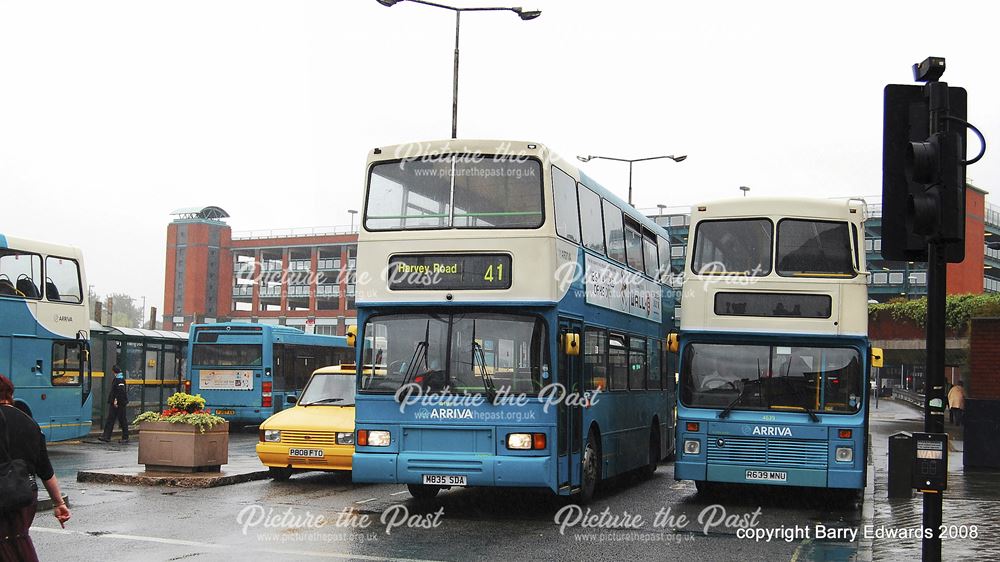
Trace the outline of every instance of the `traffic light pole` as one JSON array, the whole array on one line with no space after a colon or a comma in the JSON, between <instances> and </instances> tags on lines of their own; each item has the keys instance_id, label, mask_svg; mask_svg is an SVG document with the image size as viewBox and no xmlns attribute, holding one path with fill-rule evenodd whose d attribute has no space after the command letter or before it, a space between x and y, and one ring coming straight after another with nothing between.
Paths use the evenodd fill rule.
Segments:
<instances>
[{"instance_id":1,"label":"traffic light pole","mask_svg":"<svg viewBox=\"0 0 1000 562\"><path fill-rule=\"evenodd\" d=\"M945 260L943 243L931 242L928 248L928 290L926 343L927 353L925 395L925 433L944 433L944 387L946 291L947 264ZM943 491L924 491L923 496L923 526L926 534L930 529L932 536L924 535L922 543L922 561L927 562L941 562L941 538L940 529L943 522Z\"/></svg>"},{"instance_id":2,"label":"traffic light pole","mask_svg":"<svg viewBox=\"0 0 1000 562\"><path fill-rule=\"evenodd\" d=\"M928 244L928 293L927 306L925 404L925 433L944 433L944 384L947 265L945 257L945 243L932 237ZM923 496L923 525L925 534L922 541L922 561L927 562L941 562L941 527L943 520L943 491L924 491ZM929 132L931 136L950 127L944 122L949 109L948 86L945 82L931 81L925 85L929 102Z\"/></svg>"}]
</instances>

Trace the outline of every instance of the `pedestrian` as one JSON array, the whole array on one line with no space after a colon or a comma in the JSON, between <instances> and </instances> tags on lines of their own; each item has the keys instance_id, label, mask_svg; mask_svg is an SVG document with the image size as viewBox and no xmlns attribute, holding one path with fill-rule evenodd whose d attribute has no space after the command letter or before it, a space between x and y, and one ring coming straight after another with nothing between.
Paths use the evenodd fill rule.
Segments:
<instances>
[{"instance_id":1,"label":"pedestrian","mask_svg":"<svg viewBox=\"0 0 1000 562\"><path fill-rule=\"evenodd\" d=\"M103 433L98 439L104 442L109 442L114 428L116 420L121 427L122 435L120 442L125 443L129 442L128 427L128 422L126 418L126 407L128 402L125 375L116 364L113 368L114 377L108 401L109 406L109 410Z\"/></svg>"},{"instance_id":2,"label":"pedestrian","mask_svg":"<svg viewBox=\"0 0 1000 562\"><path fill-rule=\"evenodd\" d=\"M963 418L965 395L963 382L959 381L952 387L947 396L949 407L953 417L955 425L962 426L963 422Z\"/></svg>"},{"instance_id":3,"label":"pedestrian","mask_svg":"<svg viewBox=\"0 0 1000 562\"><path fill-rule=\"evenodd\" d=\"M0 375L0 423L3 427L0 437L0 459L20 459L25 462L33 481L34 497L28 505L16 510L0 513L0 561L38 561L29 533L37 508L37 479L41 480L54 504L54 515L62 527L72 516L63 499L46 450L45 439L37 423L13 405L14 386L7 377Z\"/></svg>"}]
</instances>

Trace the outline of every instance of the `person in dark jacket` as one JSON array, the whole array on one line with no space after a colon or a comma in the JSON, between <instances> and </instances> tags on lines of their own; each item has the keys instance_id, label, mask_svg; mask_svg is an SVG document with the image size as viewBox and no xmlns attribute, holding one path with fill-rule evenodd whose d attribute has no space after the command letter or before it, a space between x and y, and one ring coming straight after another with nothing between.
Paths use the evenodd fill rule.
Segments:
<instances>
[{"instance_id":1,"label":"person in dark jacket","mask_svg":"<svg viewBox=\"0 0 1000 562\"><path fill-rule=\"evenodd\" d=\"M0 375L0 453L0 458L23 459L36 480L41 480L54 504L54 515L62 526L72 515L64 501L47 454L44 437L37 423L13 405L13 385L7 377ZM0 560L38 561L29 533L37 507L37 493L35 500L19 510L0 514Z\"/></svg>"},{"instance_id":2,"label":"person in dark jacket","mask_svg":"<svg viewBox=\"0 0 1000 562\"><path fill-rule=\"evenodd\" d=\"M121 369L116 365L113 367L114 377L111 387L111 391L108 400L109 410L103 433L98 439L104 442L109 442L116 422L120 425L122 432L121 444L129 442L128 427L128 422L126 418L126 406L128 401L125 377Z\"/></svg>"}]
</instances>

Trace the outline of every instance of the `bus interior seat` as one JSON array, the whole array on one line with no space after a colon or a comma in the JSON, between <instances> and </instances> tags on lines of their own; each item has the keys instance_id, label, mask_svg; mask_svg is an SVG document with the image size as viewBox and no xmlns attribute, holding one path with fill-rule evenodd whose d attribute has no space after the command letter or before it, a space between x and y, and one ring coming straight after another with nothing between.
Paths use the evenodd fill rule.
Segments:
<instances>
[{"instance_id":1,"label":"bus interior seat","mask_svg":"<svg viewBox=\"0 0 1000 562\"><path fill-rule=\"evenodd\" d=\"M26 297L33 299L37 299L41 296L37 287L31 279L26 274L22 274L17 278L16 285L16 289Z\"/></svg>"},{"instance_id":2,"label":"bus interior seat","mask_svg":"<svg viewBox=\"0 0 1000 562\"><path fill-rule=\"evenodd\" d=\"M12 282L5 276L0 277L0 296L19 296L17 291Z\"/></svg>"},{"instance_id":3,"label":"bus interior seat","mask_svg":"<svg viewBox=\"0 0 1000 562\"><path fill-rule=\"evenodd\" d=\"M47 278L45 282L45 289L48 300L53 301L60 301L61 299L58 289L54 283L51 278Z\"/></svg>"}]
</instances>

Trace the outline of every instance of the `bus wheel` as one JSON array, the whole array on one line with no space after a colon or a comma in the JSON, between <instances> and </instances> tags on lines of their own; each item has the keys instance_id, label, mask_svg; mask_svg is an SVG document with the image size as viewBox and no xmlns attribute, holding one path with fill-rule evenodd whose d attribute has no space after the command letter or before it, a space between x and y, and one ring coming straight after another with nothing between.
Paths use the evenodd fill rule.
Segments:
<instances>
[{"instance_id":1,"label":"bus wheel","mask_svg":"<svg viewBox=\"0 0 1000 562\"><path fill-rule=\"evenodd\" d=\"M707 481L695 481L695 485L699 496L707 497L711 497L715 490L714 483Z\"/></svg>"},{"instance_id":2,"label":"bus wheel","mask_svg":"<svg viewBox=\"0 0 1000 562\"><path fill-rule=\"evenodd\" d=\"M287 481L291 476L293 472L291 468L269 467L268 471L271 478L276 481Z\"/></svg>"},{"instance_id":3,"label":"bus wheel","mask_svg":"<svg viewBox=\"0 0 1000 562\"><path fill-rule=\"evenodd\" d=\"M578 494L577 501L581 504L589 503L593 497L597 484L600 479L600 468L601 468L599 447L597 443L597 435L592 431L588 439L583 455L581 471L582 471L582 479L581 488Z\"/></svg>"},{"instance_id":4,"label":"bus wheel","mask_svg":"<svg viewBox=\"0 0 1000 562\"><path fill-rule=\"evenodd\" d=\"M660 451L659 436L657 428L654 426L650 434L650 438L648 456L648 464L642 468L642 474L646 477L651 477L657 469L660 456Z\"/></svg>"},{"instance_id":5,"label":"bus wheel","mask_svg":"<svg viewBox=\"0 0 1000 562\"><path fill-rule=\"evenodd\" d=\"M428 500L433 498L441 491L439 486L408 484L407 486L408 490L412 497L419 500Z\"/></svg>"}]
</instances>

